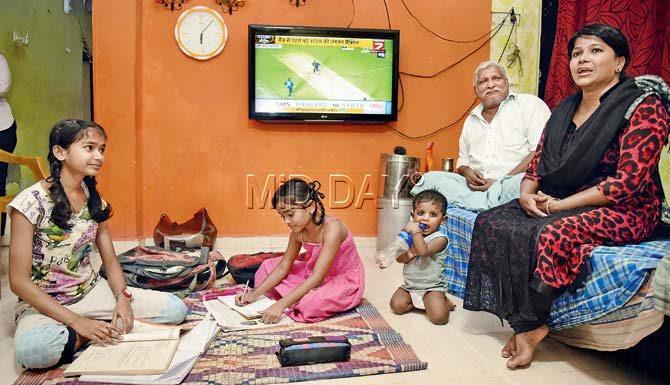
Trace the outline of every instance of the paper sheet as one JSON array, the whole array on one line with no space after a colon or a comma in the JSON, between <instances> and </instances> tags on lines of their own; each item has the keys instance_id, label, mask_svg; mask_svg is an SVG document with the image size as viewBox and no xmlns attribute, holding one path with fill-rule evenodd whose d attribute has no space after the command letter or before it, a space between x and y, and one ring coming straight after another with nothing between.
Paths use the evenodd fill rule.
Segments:
<instances>
[{"instance_id":1,"label":"paper sheet","mask_svg":"<svg viewBox=\"0 0 670 385\"><path fill-rule=\"evenodd\" d=\"M208 301L204 301L203 304L212 315L224 331L231 331L253 329L259 329L294 323L293 320L286 316L282 316L278 324L267 324L261 323L259 319L253 320L248 320L238 313L230 308L221 301L216 299ZM218 297L222 299L226 297Z\"/></svg>"},{"instance_id":2,"label":"paper sheet","mask_svg":"<svg viewBox=\"0 0 670 385\"><path fill-rule=\"evenodd\" d=\"M135 320L133 324L133 328L131 332L123 336L123 342L142 341L150 341L174 339L178 339L181 327L172 325L162 325L149 323L137 320Z\"/></svg>"},{"instance_id":3,"label":"paper sheet","mask_svg":"<svg viewBox=\"0 0 670 385\"><path fill-rule=\"evenodd\" d=\"M241 314L247 318L260 318L261 314L260 313L276 303L276 301L267 297L263 296L257 300L251 303L244 306L239 306L235 304L235 295L228 296L223 296L216 298L220 301L233 310Z\"/></svg>"}]
</instances>

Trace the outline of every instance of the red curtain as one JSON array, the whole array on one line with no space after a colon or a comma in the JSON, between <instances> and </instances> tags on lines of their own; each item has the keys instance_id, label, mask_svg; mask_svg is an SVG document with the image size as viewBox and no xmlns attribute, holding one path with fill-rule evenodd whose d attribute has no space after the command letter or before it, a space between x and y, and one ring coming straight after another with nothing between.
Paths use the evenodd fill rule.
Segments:
<instances>
[{"instance_id":1,"label":"red curtain","mask_svg":"<svg viewBox=\"0 0 670 385\"><path fill-rule=\"evenodd\" d=\"M618 27L627 38L631 52L631 61L627 69L627 74L634 76L645 74L659 75L670 84L670 27L667 23L670 19L670 1L666 0L560 0L557 16L556 33L544 99L548 106L552 109L556 106L567 96L576 91L570 75L567 47L569 38L578 30L586 24L601 23Z\"/></svg>"}]
</instances>

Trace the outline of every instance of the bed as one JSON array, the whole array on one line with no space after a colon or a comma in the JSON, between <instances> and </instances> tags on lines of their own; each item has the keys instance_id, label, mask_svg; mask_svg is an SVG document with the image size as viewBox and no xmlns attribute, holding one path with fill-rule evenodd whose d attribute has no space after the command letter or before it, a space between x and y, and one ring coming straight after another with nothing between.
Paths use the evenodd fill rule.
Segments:
<instances>
[{"instance_id":1,"label":"bed","mask_svg":"<svg viewBox=\"0 0 670 385\"><path fill-rule=\"evenodd\" d=\"M574 293L566 292L554 302L549 320L550 336L572 346L607 351L625 349L635 345L643 338L660 328L664 321L664 314L654 309L654 297L652 287L653 274L658 264L663 257L670 254L670 241L663 240L623 246L599 246L592 252L591 261L593 272L585 282L585 286ZM477 214L473 212L454 207L448 207L447 234L449 241L446 259L445 277L447 284L447 291L451 294L463 299L466 281L472 231Z\"/></svg>"}]
</instances>

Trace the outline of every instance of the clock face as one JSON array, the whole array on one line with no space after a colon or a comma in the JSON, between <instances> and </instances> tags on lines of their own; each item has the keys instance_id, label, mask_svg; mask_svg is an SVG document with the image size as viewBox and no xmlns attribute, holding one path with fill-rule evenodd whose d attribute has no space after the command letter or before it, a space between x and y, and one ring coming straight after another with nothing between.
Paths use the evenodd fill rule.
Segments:
<instances>
[{"instance_id":1,"label":"clock face","mask_svg":"<svg viewBox=\"0 0 670 385\"><path fill-rule=\"evenodd\" d=\"M219 13L209 8L201 6L196 6L185 11L181 14L175 27L175 37L181 50L187 55L199 60L207 60L219 54L222 50L227 39L227 28L223 19Z\"/></svg>"}]
</instances>

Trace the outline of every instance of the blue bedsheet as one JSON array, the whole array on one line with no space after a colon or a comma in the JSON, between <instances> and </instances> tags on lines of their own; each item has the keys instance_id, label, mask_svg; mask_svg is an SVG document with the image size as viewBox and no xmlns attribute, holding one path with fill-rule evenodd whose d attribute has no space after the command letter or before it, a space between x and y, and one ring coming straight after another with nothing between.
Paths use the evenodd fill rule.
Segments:
<instances>
[{"instance_id":1,"label":"blue bedsheet","mask_svg":"<svg viewBox=\"0 0 670 385\"><path fill-rule=\"evenodd\" d=\"M635 245L619 246L598 246L591 254L592 273L585 282L585 286L574 293L566 292L553 303L549 324L550 329L555 331L589 323L623 306L640 288L647 274L655 269L659 261L666 255L670 255L670 241L652 241ZM447 230L449 241L447 251L445 275L448 292L463 299L466 281L472 231L477 214L472 212L454 207L448 207Z\"/></svg>"}]
</instances>

